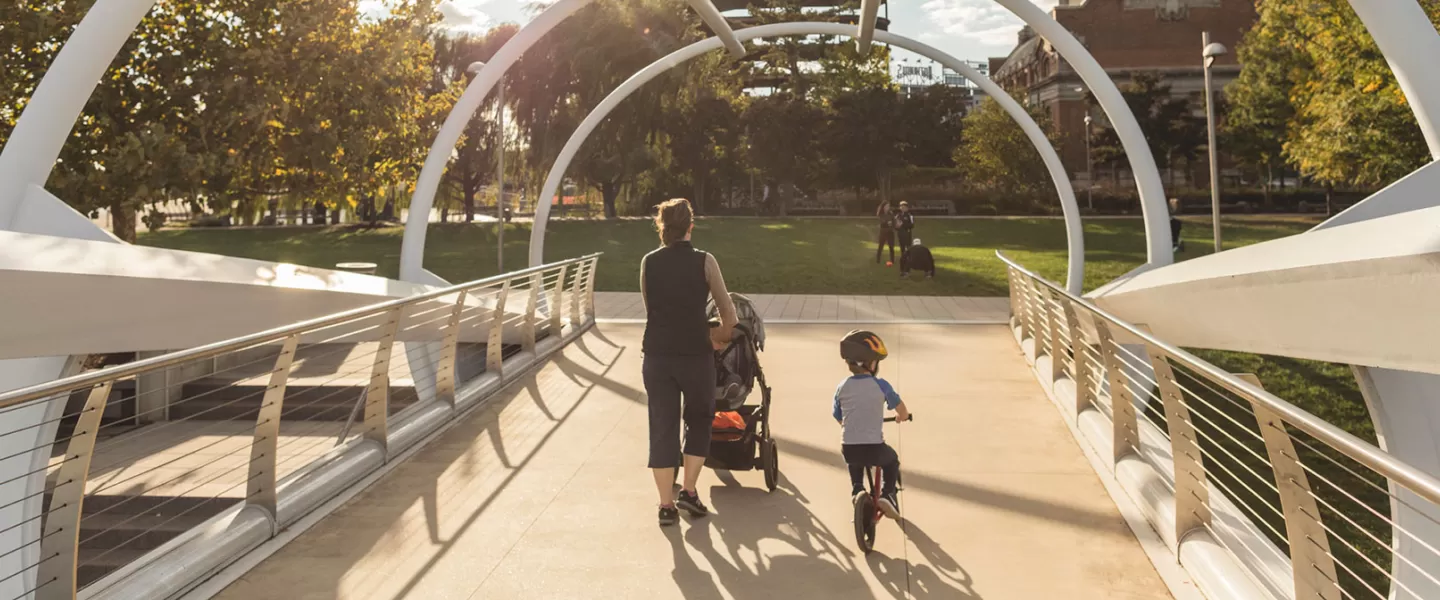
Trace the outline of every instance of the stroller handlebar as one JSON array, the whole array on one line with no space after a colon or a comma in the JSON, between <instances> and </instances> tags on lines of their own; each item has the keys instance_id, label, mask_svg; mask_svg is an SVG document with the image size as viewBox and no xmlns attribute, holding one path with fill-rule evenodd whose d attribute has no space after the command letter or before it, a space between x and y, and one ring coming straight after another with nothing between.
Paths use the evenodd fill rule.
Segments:
<instances>
[{"instance_id":1,"label":"stroller handlebar","mask_svg":"<svg viewBox=\"0 0 1440 600\"><path fill-rule=\"evenodd\" d=\"M897 422L897 417L887 417L883 418L884 422ZM913 421L915 416L913 412L908 415L907 421Z\"/></svg>"}]
</instances>

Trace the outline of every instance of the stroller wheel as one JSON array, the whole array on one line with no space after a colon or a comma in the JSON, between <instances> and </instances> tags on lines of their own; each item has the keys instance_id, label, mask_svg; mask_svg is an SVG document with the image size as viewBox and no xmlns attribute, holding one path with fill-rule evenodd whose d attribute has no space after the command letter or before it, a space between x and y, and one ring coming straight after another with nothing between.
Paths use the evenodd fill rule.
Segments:
<instances>
[{"instance_id":1,"label":"stroller wheel","mask_svg":"<svg viewBox=\"0 0 1440 600\"><path fill-rule=\"evenodd\" d=\"M778 487L778 454L776 442L772 439L762 441L760 447L760 451L765 484L768 491L772 492Z\"/></svg>"}]
</instances>

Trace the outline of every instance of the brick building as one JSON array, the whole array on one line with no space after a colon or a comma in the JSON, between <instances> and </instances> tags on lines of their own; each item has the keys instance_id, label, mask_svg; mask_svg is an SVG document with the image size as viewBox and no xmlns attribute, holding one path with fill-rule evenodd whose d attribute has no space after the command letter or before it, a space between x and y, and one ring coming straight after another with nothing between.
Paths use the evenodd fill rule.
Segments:
<instances>
[{"instance_id":1,"label":"brick building","mask_svg":"<svg viewBox=\"0 0 1440 600\"><path fill-rule=\"evenodd\" d=\"M1050 14L1081 41L1118 86L1126 85L1134 73L1147 72L1161 75L1173 94L1189 96L1200 119L1204 114L1201 32L1209 32L1211 41L1223 44L1232 51L1217 60L1211 71L1216 91L1237 77L1240 69L1233 50L1257 19L1253 0L1061 0ZM1082 185L1088 178L1085 149L1085 118L1088 109L1083 82L1051 46L1027 27L1019 33L1017 46L1005 58L990 58L991 77L1008 90L1021 90L1027 103L1044 105L1063 138L1059 153L1072 178ZM1208 186L1208 173L1203 166L1174 174L1177 184L1188 179L1199 186ZM1097 106L1091 116L1098 124L1106 121ZM1097 167L1096 175L1103 182L1107 174ZM1121 172L1118 179L1128 181L1128 173Z\"/></svg>"}]
</instances>

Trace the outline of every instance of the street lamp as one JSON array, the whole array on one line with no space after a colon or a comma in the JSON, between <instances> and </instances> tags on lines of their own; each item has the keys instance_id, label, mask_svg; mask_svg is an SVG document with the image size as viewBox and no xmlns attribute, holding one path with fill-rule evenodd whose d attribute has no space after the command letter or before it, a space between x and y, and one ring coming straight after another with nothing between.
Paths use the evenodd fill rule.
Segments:
<instances>
[{"instance_id":1,"label":"street lamp","mask_svg":"<svg viewBox=\"0 0 1440 600\"><path fill-rule=\"evenodd\" d=\"M1092 118L1089 112L1089 108L1087 105L1084 119L1085 131L1085 140L1087 171L1087 206L1089 210L1093 212L1093 189L1094 185L1093 178L1093 162L1091 156L1091 142ZM1083 87L1076 87L1074 92L1084 94L1085 88Z\"/></svg>"},{"instance_id":2,"label":"street lamp","mask_svg":"<svg viewBox=\"0 0 1440 600\"><path fill-rule=\"evenodd\" d=\"M497 148L497 194L496 198L497 208L497 273L504 273L503 252L505 220L505 214L503 198L504 188L504 148L505 134L504 127L505 123L504 114L504 83L503 78L498 82L497 101L497 114L499 142ZM467 69L467 73L476 74L485 66L484 62L478 61L470 64Z\"/></svg>"},{"instance_id":3,"label":"street lamp","mask_svg":"<svg viewBox=\"0 0 1440 600\"><path fill-rule=\"evenodd\" d=\"M1212 222L1215 252L1221 252L1221 232L1218 170L1212 87L1211 68L1217 57L1227 54L1228 50L1224 45L1210 42L1209 32L1202 32L1202 49L1208 136L1208 149L1210 168L1210 180L1212 203Z\"/></svg>"}]
</instances>

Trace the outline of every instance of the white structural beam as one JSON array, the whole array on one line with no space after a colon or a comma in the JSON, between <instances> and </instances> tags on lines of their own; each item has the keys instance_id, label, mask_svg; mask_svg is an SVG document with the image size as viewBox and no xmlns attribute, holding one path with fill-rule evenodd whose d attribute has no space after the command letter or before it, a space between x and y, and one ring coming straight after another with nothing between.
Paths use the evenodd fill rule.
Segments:
<instances>
[{"instance_id":1,"label":"white structural beam","mask_svg":"<svg viewBox=\"0 0 1440 600\"><path fill-rule=\"evenodd\" d=\"M881 0L862 0L860 16L857 33L855 34L858 52L862 56L867 56L873 39Z\"/></svg>"},{"instance_id":2,"label":"white structural beam","mask_svg":"<svg viewBox=\"0 0 1440 600\"><path fill-rule=\"evenodd\" d=\"M730 56L736 59L743 58L746 54L746 50L729 23L711 0L688 0L689 5L714 32L716 36L721 40Z\"/></svg>"},{"instance_id":3,"label":"white structural beam","mask_svg":"<svg viewBox=\"0 0 1440 600\"><path fill-rule=\"evenodd\" d=\"M1430 318L1436 297L1440 297L1440 219L1440 206L1311 232L1197 258L1132 276L1093 298L1101 306L1130 321L1147 323L1158 336L1179 346L1233 350L1440 374L1440 319ZM1440 170L1430 169L1426 174L1440 175Z\"/></svg>"},{"instance_id":4,"label":"white structural beam","mask_svg":"<svg viewBox=\"0 0 1440 600\"><path fill-rule=\"evenodd\" d=\"M0 231L0 306L18 318L0 319L0 359L129 351L161 351L198 346L388 300L433 291L435 287L353 273L191 252ZM444 323L430 316L409 320L398 341L436 340L435 330ZM353 328L359 337L343 337L352 331L344 326L325 330L317 341L335 342L364 341L367 330L373 339L373 323L365 322ZM462 341L485 342L489 319L470 320L460 333ZM413 314L433 314L453 306L454 296L416 305ZM487 303L471 294L466 303L479 309ZM93 310L97 298L105 298L106 311ZM517 329L506 328L511 341L519 340ZM523 304L512 304L513 311L523 312Z\"/></svg>"},{"instance_id":5,"label":"white structural beam","mask_svg":"<svg viewBox=\"0 0 1440 600\"><path fill-rule=\"evenodd\" d=\"M991 80L954 57L918 41L878 30L875 38L881 42L906 49L941 63L975 82L1018 122L1042 158L1057 189L1066 225L1068 251L1067 288L1078 294L1083 284L1084 253L1083 232L1079 211L1070 182L1058 155L1043 131L1020 105ZM585 142L598 126L621 102L654 78L696 57L719 48L721 41L717 38L709 38L680 49L642 69L609 94L580 124L560 152L541 190L541 198L553 198L569 165ZM841 23L793 22L759 26L740 30L737 34L744 40L792 35L822 35L851 36L854 30ZM548 201L537 205L531 232L530 261L532 265L543 264L546 229L550 208Z\"/></svg>"}]
</instances>

